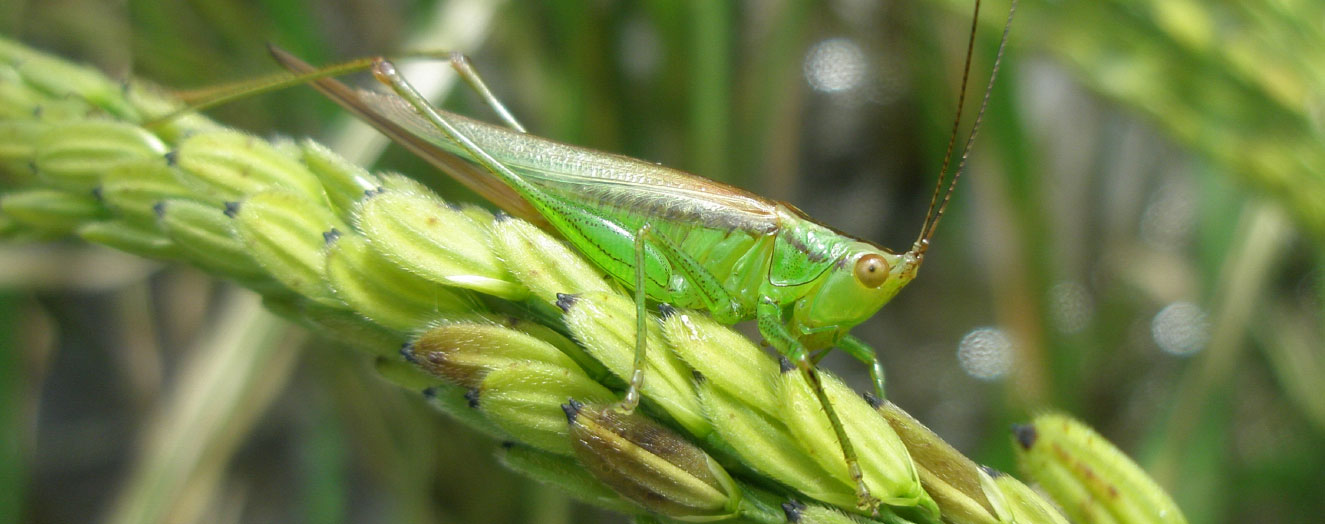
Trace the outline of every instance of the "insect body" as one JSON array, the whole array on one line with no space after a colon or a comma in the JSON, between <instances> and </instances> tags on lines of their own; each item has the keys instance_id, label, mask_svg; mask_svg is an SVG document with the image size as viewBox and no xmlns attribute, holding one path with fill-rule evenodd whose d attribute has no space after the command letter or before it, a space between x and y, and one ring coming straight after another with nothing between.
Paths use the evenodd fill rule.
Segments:
<instances>
[{"instance_id":1,"label":"insect body","mask_svg":"<svg viewBox=\"0 0 1325 524\"><path fill-rule=\"evenodd\" d=\"M793 207L694 175L628 157L588 150L433 110L504 167L498 174L551 225L608 273L627 284L634 284L640 272L646 297L682 307L707 309L716 319L729 323L756 318L768 303L777 304L777 328L786 327L786 333L764 332L771 341L805 345L810 350L832 347L852 327L871 316L914 276L923 255L924 242L902 255L837 232L810 219ZM358 91L359 100L377 108L417 136L436 136L431 123L400 108L398 99ZM449 142L437 143L449 152L470 156L461 147Z\"/></svg>"},{"instance_id":2,"label":"insect body","mask_svg":"<svg viewBox=\"0 0 1325 524\"><path fill-rule=\"evenodd\" d=\"M815 223L791 205L772 201L701 177L627 157L572 146L526 134L459 55L453 55L452 64L503 118L510 128L488 124L433 108L384 58L372 61L373 73L395 92L394 96L350 89L280 50L272 50L280 62L312 81L321 91L509 211L546 222L589 259L635 292L638 325L634 371L620 409L631 410L638 404L645 350L645 299L705 310L723 324L756 319L760 333L806 377L832 423L862 508L878 507L864 485L853 447L823 389L810 352L837 346L870 365L877 395L883 396L883 372L872 348L849 334L851 328L870 317L915 276L962 167L958 167L941 206L932 205L919 238L907 253L898 254ZM962 156L964 162L984 110L982 106ZM482 168L453 160L457 155ZM934 201L944 181L940 176Z\"/></svg>"}]
</instances>

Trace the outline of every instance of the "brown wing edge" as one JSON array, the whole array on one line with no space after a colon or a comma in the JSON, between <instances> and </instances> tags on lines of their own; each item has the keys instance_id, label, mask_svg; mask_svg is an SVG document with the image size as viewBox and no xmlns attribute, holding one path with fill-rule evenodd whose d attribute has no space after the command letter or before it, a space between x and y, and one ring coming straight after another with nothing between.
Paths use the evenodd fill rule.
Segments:
<instances>
[{"instance_id":1,"label":"brown wing edge","mask_svg":"<svg viewBox=\"0 0 1325 524\"><path fill-rule=\"evenodd\" d=\"M462 184L500 207L503 211L547 229L551 226L535 209L515 191L485 170L424 140L391 120L388 116L361 99L358 91L333 78L321 78L311 81L312 87L372 126L392 140L424 159ZM269 50L277 62L291 72L297 74L311 73L317 69L286 51L272 45Z\"/></svg>"}]
</instances>

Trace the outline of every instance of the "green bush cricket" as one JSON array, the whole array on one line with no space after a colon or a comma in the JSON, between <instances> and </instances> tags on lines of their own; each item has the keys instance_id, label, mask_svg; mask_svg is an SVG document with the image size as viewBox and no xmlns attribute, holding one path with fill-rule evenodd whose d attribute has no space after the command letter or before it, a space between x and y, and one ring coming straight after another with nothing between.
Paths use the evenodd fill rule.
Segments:
<instances>
[{"instance_id":1,"label":"green bush cricket","mask_svg":"<svg viewBox=\"0 0 1325 524\"><path fill-rule=\"evenodd\" d=\"M976 0L956 114L942 169L918 238L908 251L900 254L820 225L790 204L773 201L718 182L632 158L590 150L530 135L490 92L462 55L450 54L452 65L509 127L496 126L433 108L384 57L317 69L274 47L273 56L295 75L244 91L249 93L306 82L513 215L547 225L607 273L634 292L637 326L635 366L619 409L629 412L637 406L643 377L647 300L705 311L725 325L755 319L760 333L785 359L784 371L798 370L812 386L833 427L862 509L876 508L879 502L865 486L853 447L823 389L812 353L836 347L869 365L876 396L884 398L884 372L873 348L848 332L871 316L915 277L950 199L979 129L1006 43L1015 4L1014 0L981 104L950 181L947 176L963 107L980 4ZM355 90L329 77L367 68L395 94ZM194 109L232 98L224 95Z\"/></svg>"}]
</instances>

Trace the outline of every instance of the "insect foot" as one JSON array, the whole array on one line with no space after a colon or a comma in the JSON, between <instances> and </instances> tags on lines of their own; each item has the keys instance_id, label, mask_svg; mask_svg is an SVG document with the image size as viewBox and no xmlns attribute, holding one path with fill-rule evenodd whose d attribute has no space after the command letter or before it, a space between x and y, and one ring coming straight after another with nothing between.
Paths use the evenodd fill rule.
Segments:
<instances>
[{"instance_id":1,"label":"insect foot","mask_svg":"<svg viewBox=\"0 0 1325 524\"><path fill-rule=\"evenodd\" d=\"M574 337L589 353L622 381L629 381L633 374L636 337L635 307L632 301L620 293L591 292L578 295L574 301L562 301L566 306L565 323ZM642 400L660 408L691 434L702 435L711 432L711 425L705 417L692 388L693 370L677 356L656 327L658 323L651 317L647 323L648 347L658 349L647 352L644 371L646 377L640 389Z\"/></svg>"},{"instance_id":2,"label":"insect foot","mask_svg":"<svg viewBox=\"0 0 1325 524\"><path fill-rule=\"evenodd\" d=\"M939 514L938 506L921 485L917 469L904 443L888 422L840 380L830 374L821 372L823 386L828 399L840 415L846 435L856 446L856 453L866 495L857 487L854 501L859 508L875 511L879 503L889 506L910 508L935 517ZM826 472L850 486L857 486L842 455L826 451L841 449L829 420L816 395L802 373L785 372L780 375L781 401L787 412L784 418L788 429L795 439ZM862 495L878 499L873 504Z\"/></svg>"},{"instance_id":3,"label":"insect foot","mask_svg":"<svg viewBox=\"0 0 1325 524\"><path fill-rule=\"evenodd\" d=\"M569 427L575 456L597 478L622 496L660 515L684 519L715 519L735 515L741 502L741 491L722 467L704 451L672 430L642 416L621 414L609 405L583 404L572 399L563 406Z\"/></svg>"},{"instance_id":4,"label":"insect foot","mask_svg":"<svg viewBox=\"0 0 1325 524\"><path fill-rule=\"evenodd\" d=\"M1186 523L1186 519L1174 502L1139 466L1101 436L1077 420L1057 413L1037 416L1030 424L1013 426L1014 446L1022 469L1042 486L1069 515L1074 522L1116 522Z\"/></svg>"}]
</instances>

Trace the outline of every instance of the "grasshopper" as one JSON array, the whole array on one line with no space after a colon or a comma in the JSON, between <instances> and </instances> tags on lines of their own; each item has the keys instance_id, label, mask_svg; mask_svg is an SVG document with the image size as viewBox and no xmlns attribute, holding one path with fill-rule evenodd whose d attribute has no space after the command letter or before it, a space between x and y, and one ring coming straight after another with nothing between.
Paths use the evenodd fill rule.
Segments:
<instances>
[{"instance_id":1,"label":"grasshopper","mask_svg":"<svg viewBox=\"0 0 1325 524\"><path fill-rule=\"evenodd\" d=\"M830 420L862 508L876 508L879 503L865 486L854 448L825 393L815 363L814 352L836 347L868 365L876 396L884 398L884 370L873 348L848 332L875 313L916 276L957 184L979 129L1002 58L1015 5L1011 7L985 93L950 181L947 176L963 110L980 3L976 0L956 114L940 173L919 235L907 252L898 253L834 230L815 221L790 204L775 201L702 177L624 156L600 152L530 135L488 88L463 55L449 54L451 65L507 125L501 127L437 109L418 93L387 58L376 57L318 69L273 46L272 55L294 75L247 92L307 83L508 212L550 227L610 276L629 288L635 296L637 331L634 367L618 409L629 412L639 404L646 350L647 301L707 311L717 321L728 324L754 319L762 336L784 357L786 371L798 370L810 384ZM369 69L392 93L356 90L331 78L351 71Z\"/></svg>"}]
</instances>

